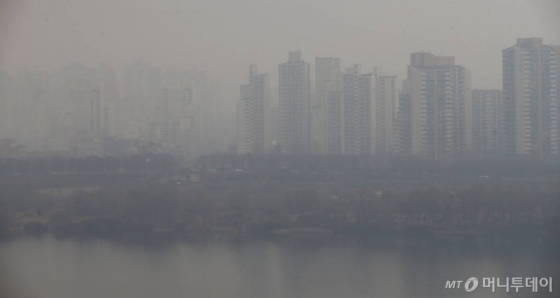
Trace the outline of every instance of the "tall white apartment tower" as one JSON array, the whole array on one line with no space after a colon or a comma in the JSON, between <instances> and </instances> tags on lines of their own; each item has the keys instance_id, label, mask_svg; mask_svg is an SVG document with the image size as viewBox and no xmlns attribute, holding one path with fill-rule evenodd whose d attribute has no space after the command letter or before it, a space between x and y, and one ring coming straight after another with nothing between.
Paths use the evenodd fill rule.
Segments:
<instances>
[{"instance_id":1,"label":"tall white apartment tower","mask_svg":"<svg viewBox=\"0 0 560 298\"><path fill-rule=\"evenodd\" d=\"M455 57L436 56L430 53L422 53L411 53L411 62L408 68L408 85L410 97L411 154L419 156L423 156L431 160L444 160L463 156L471 151L472 141L472 110L470 72L462 66L455 65Z\"/></svg>"},{"instance_id":2,"label":"tall white apartment tower","mask_svg":"<svg viewBox=\"0 0 560 298\"><path fill-rule=\"evenodd\" d=\"M237 106L237 131L238 137L237 142L238 154L262 154L267 153L272 143L270 132L269 117L267 117L270 109L269 102L269 81L266 74L258 74L256 65L249 66L249 85L241 85L240 95L240 99Z\"/></svg>"},{"instance_id":3,"label":"tall white apartment tower","mask_svg":"<svg viewBox=\"0 0 560 298\"><path fill-rule=\"evenodd\" d=\"M252 130L253 126L251 120L252 113L250 99L250 89L249 85L240 85L240 98L238 101L236 109L237 111L236 117L237 121L237 153L241 155L251 153L254 147L254 135L252 134Z\"/></svg>"},{"instance_id":4,"label":"tall white apartment tower","mask_svg":"<svg viewBox=\"0 0 560 298\"><path fill-rule=\"evenodd\" d=\"M472 114L473 136L473 153L481 157L494 156L502 151L502 139L504 126L503 119L503 98L501 90L472 90L472 100L473 110Z\"/></svg>"},{"instance_id":5,"label":"tall white apartment tower","mask_svg":"<svg viewBox=\"0 0 560 298\"><path fill-rule=\"evenodd\" d=\"M343 110L342 91L330 91L326 93L326 103L325 107L326 113L326 154L331 155L343 155Z\"/></svg>"},{"instance_id":6,"label":"tall white apartment tower","mask_svg":"<svg viewBox=\"0 0 560 298\"><path fill-rule=\"evenodd\" d=\"M409 89L409 80L407 79L403 81L403 87L402 92L399 93L399 98L398 109L396 117L394 124L394 153L398 155L404 156L408 156L412 155L412 151L411 140L412 140L411 133L412 129L411 124L412 117L411 114L411 105Z\"/></svg>"},{"instance_id":7,"label":"tall white apartment tower","mask_svg":"<svg viewBox=\"0 0 560 298\"><path fill-rule=\"evenodd\" d=\"M311 128L312 132L311 136L312 146L312 152L316 154L323 154L327 153L328 141L328 126L327 121L328 117L327 104L328 96L329 92L334 92L341 91L342 88L340 58L324 57L315 57L315 80L316 84L315 97L311 107L312 113Z\"/></svg>"},{"instance_id":8,"label":"tall white apartment tower","mask_svg":"<svg viewBox=\"0 0 560 298\"><path fill-rule=\"evenodd\" d=\"M373 105L375 84L373 74L361 74L361 68L359 64L353 67L347 68L343 76L343 103L342 107L343 111L343 154L348 155L368 155L374 153L376 137L375 123L372 118L375 113L375 105Z\"/></svg>"},{"instance_id":9,"label":"tall white apartment tower","mask_svg":"<svg viewBox=\"0 0 560 298\"><path fill-rule=\"evenodd\" d=\"M376 146L375 150L376 154L388 154L393 152L394 148L394 122L396 117L398 102L396 86L396 76L389 76L379 75L377 68L374 72L375 78L376 93L375 98L375 110Z\"/></svg>"},{"instance_id":10,"label":"tall white apartment tower","mask_svg":"<svg viewBox=\"0 0 560 298\"><path fill-rule=\"evenodd\" d=\"M560 47L544 45L542 38L518 38L516 44L502 51L503 73L503 90L505 129L504 140L504 149L507 154L530 156L541 159L558 153L558 105L560 88L559 71Z\"/></svg>"},{"instance_id":11,"label":"tall white apartment tower","mask_svg":"<svg viewBox=\"0 0 560 298\"><path fill-rule=\"evenodd\" d=\"M299 51L289 52L289 60L279 65L279 95L280 145L281 151L285 154L309 154L311 149L310 114L310 75L309 64L303 60Z\"/></svg>"}]
</instances>

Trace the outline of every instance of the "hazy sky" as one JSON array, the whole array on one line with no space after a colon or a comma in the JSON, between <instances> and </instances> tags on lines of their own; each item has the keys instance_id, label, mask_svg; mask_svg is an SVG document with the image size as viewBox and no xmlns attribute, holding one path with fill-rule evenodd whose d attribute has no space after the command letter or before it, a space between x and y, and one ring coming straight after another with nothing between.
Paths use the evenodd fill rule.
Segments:
<instances>
[{"instance_id":1,"label":"hazy sky","mask_svg":"<svg viewBox=\"0 0 560 298\"><path fill-rule=\"evenodd\" d=\"M366 72L378 64L389 74L397 74L401 80L405 75L410 53L419 50L429 51L439 55L454 55L458 63L472 70L474 88L501 88L501 50L512 45L517 37L539 36L544 38L546 43L560 44L560 0L408 0L356 0L352 1L330 0L230 0L224 1L202 0L167 0L151 1L127 0L0 0L0 68L12 72L23 66L47 71L66 62L81 61L91 65L104 63L120 69L124 62L141 59L162 67L188 68L196 66L207 71L210 76L220 80L225 88L237 92L238 84L246 82L248 64L257 63L260 71L271 73L271 82L276 85L278 64L287 60L288 51L296 49L302 50L304 58L313 65L315 55L340 57L344 66L361 63ZM233 101L238 94L232 94Z\"/></svg>"}]
</instances>

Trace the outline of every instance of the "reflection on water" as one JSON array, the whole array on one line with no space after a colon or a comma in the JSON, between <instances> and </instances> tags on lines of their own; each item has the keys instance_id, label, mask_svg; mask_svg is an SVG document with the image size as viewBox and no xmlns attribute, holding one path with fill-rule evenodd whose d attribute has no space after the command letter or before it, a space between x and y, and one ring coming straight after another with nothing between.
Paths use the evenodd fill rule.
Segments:
<instances>
[{"instance_id":1,"label":"reflection on water","mask_svg":"<svg viewBox=\"0 0 560 298\"><path fill-rule=\"evenodd\" d=\"M333 239L314 240L306 239L227 239L221 238L203 241L181 242L160 247L122 245L99 240L82 241L72 240L58 240L51 237L18 239L0 244L1 286L8 287L10 297L44 297L48 298L93 297L287 297L336 298L340 297L377 297L400 298L427 297L555 297L543 290L535 295L528 289L520 289L520 294L506 293L502 287L494 292L481 286L473 293L444 289L446 280L465 280L471 276L478 277L551 277L559 281L560 263L555 245L540 241L535 245L522 246L506 242L475 239L452 240L446 239L404 240L400 239L360 241Z\"/></svg>"}]
</instances>

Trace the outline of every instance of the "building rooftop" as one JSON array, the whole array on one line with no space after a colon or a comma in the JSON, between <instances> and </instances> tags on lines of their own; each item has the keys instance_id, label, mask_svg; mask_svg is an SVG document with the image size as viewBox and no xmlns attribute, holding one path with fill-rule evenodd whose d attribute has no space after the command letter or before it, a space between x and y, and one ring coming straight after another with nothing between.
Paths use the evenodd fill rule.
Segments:
<instances>
[{"instance_id":1,"label":"building rooftop","mask_svg":"<svg viewBox=\"0 0 560 298\"><path fill-rule=\"evenodd\" d=\"M455 57L451 56L437 56L430 53L419 52L411 54L411 65L415 67L430 67L428 68L437 67L444 67L455 66Z\"/></svg>"},{"instance_id":2,"label":"building rooftop","mask_svg":"<svg viewBox=\"0 0 560 298\"><path fill-rule=\"evenodd\" d=\"M542 47L543 45L543 39L541 38L532 37L528 38L517 38L517 40L516 45L517 45L524 48L532 48L537 49Z\"/></svg>"}]
</instances>

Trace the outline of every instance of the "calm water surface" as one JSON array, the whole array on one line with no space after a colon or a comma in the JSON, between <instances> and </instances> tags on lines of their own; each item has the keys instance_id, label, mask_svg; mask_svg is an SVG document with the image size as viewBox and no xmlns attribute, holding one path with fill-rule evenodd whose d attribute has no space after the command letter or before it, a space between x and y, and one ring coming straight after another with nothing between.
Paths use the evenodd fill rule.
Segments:
<instances>
[{"instance_id":1,"label":"calm water surface","mask_svg":"<svg viewBox=\"0 0 560 298\"><path fill-rule=\"evenodd\" d=\"M497 245L477 240L448 241L440 240L417 240L363 241L332 239L284 239L280 240L232 239L217 238L203 241L177 242L163 246L127 245L100 240L60 240L50 237L16 239L0 244L0 281L8 297L43 297L47 298L102 297L158 298L175 297L295 297L326 298L353 297L418 298L451 297L560 297L541 289L540 293L534 294L528 289L521 289L519 294L507 293L501 288L492 293L490 289L482 287L482 277L553 277L553 282L560 280L558 250L543 244L522 247L501 242ZM479 278L481 283L476 291L468 294L463 290L444 290L445 280L465 280L472 276ZM559 282L556 291L560 293Z\"/></svg>"}]
</instances>

